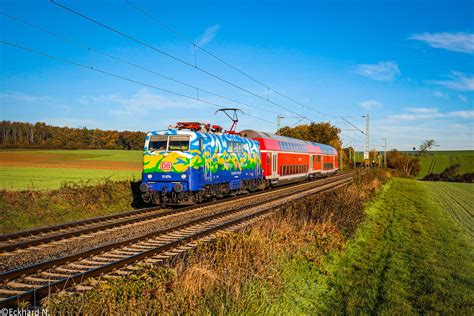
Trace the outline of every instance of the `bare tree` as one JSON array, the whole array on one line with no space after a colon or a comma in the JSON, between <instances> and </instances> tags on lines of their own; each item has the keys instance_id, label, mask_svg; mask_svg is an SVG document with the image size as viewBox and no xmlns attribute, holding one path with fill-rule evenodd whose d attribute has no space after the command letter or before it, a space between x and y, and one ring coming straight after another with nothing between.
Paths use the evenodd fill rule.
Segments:
<instances>
[{"instance_id":1,"label":"bare tree","mask_svg":"<svg viewBox=\"0 0 474 316\"><path fill-rule=\"evenodd\" d=\"M433 141L432 139L430 140L425 140L419 147L419 153L422 154L427 153L432 147L437 146L434 139Z\"/></svg>"}]
</instances>

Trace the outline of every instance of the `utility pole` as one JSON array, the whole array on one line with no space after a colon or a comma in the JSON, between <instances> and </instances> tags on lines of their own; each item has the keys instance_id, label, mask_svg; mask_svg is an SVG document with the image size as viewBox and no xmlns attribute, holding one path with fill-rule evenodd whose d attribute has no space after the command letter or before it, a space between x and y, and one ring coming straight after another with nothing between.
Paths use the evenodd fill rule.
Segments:
<instances>
[{"instance_id":1,"label":"utility pole","mask_svg":"<svg viewBox=\"0 0 474 316\"><path fill-rule=\"evenodd\" d=\"M342 170L343 166L343 161L342 157L343 153L344 152L342 148L341 149L339 157L339 170Z\"/></svg>"},{"instance_id":2,"label":"utility pole","mask_svg":"<svg viewBox=\"0 0 474 316\"><path fill-rule=\"evenodd\" d=\"M384 167L387 167L387 159L386 161L387 154L386 156L387 150L387 138L383 138L384 142Z\"/></svg>"},{"instance_id":3,"label":"utility pole","mask_svg":"<svg viewBox=\"0 0 474 316\"><path fill-rule=\"evenodd\" d=\"M365 134L366 138L366 142L364 156L365 163L366 167L368 167L370 163L370 155L369 130L369 114L367 114L365 115L366 121L366 129Z\"/></svg>"},{"instance_id":4,"label":"utility pole","mask_svg":"<svg viewBox=\"0 0 474 316\"><path fill-rule=\"evenodd\" d=\"M354 154L353 163L354 168L356 168L356 152L354 147L353 149L354 153L352 154Z\"/></svg>"}]
</instances>

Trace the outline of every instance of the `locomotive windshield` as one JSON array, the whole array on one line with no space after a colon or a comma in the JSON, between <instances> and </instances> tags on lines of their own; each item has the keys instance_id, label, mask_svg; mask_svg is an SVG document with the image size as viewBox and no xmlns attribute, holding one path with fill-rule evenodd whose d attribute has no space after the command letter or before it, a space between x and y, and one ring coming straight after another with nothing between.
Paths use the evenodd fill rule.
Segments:
<instances>
[{"instance_id":1,"label":"locomotive windshield","mask_svg":"<svg viewBox=\"0 0 474 316\"><path fill-rule=\"evenodd\" d=\"M185 151L189 150L189 137L185 136L170 136L169 138L168 151Z\"/></svg>"},{"instance_id":2,"label":"locomotive windshield","mask_svg":"<svg viewBox=\"0 0 474 316\"><path fill-rule=\"evenodd\" d=\"M183 136L177 135L179 136L153 136L150 140L148 146L148 151L152 152L155 151L189 151L189 136Z\"/></svg>"}]
</instances>

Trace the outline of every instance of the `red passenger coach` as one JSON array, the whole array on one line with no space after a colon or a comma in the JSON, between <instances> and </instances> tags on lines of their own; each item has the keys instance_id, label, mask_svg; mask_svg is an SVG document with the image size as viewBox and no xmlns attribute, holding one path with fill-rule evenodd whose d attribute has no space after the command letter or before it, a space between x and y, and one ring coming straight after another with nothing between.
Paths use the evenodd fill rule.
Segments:
<instances>
[{"instance_id":1,"label":"red passenger coach","mask_svg":"<svg viewBox=\"0 0 474 316\"><path fill-rule=\"evenodd\" d=\"M262 167L265 178L273 185L286 182L295 181L299 181L305 178L313 178L327 174L335 173L338 169L338 155L336 150L332 146L292 138L283 136L250 130L245 130L240 132L241 135L257 140L260 143Z\"/></svg>"}]
</instances>

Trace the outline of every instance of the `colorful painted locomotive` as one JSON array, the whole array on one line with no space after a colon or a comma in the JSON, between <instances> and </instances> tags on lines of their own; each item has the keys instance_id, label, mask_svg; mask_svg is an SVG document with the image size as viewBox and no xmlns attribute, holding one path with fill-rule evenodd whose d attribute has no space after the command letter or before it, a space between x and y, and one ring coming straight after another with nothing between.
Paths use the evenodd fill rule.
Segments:
<instances>
[{"instance_id":1,"label":"colorful painted locomotive","mask_svg":"<svg viewBox=\"0 0 474 316\"><path fill-rule=\"evenodd\" d=\"M334 172L338 170L337 151L330 146L251 130L246 130L239 133L221 133L221 128L195 125L191 128L185 124L162 131L149 132L145 140L142 181L140 188L144 201L153 204L170 205L198 203L208 199L257 190L287 182L303 180Z\"/></svg>"}]
</instances>

